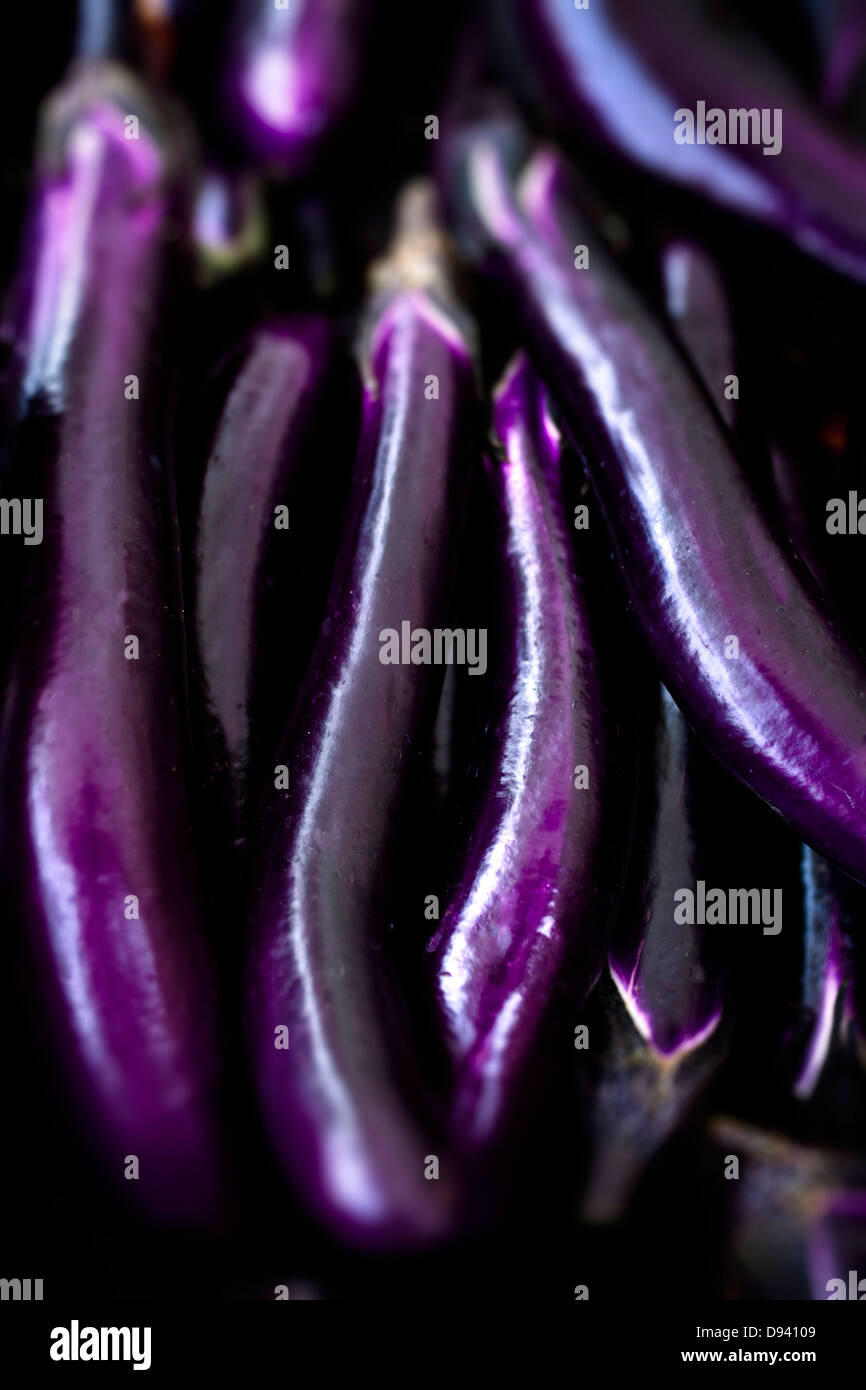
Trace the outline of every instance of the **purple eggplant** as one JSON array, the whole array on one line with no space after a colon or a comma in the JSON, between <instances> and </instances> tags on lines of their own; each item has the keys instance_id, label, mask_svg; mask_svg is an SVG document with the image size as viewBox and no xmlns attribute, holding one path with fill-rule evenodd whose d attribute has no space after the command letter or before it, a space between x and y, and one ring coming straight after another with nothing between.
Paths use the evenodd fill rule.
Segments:
<instances>
[{"instance_id":1,"label":"purple eggplant","mask_svg":"<svg viewBox=\"0 0 866 1390\"><path fill-rule=\"evenodd\" d=\"M484 118L463 128L450 165L465 247L479 255L504 289L557 399L608 520L637 616L665 684L701 738L720 761L786 819L806 843L866 883L866 671L861 654L835 625L812 582L759 507L732 452L729 438L665 333L607 256L599 238L575 210L566 168L549 147L521 158L521 134L510 117ZM575 247L590 247L591 270L575 269Z\"/></svg>"},{"instance_id":2,"label":"purple eggplant","mask_svg":"<svg viewBox=\"0 0 866 1390\"><path fill-rule=\"evenodd\" d=\"M862 281L866 276L866 151L834 129L820 112L812 108L786 70L743 27L720 20L708 0L659 0L650 7L641 0L595 0L583 11L571 0L506 0L495 12L505 26L516 75L531 74L540 101L549 108L559 126L578 139L588 138L636 165L780 231L805 252Z\"/></svg>"},{"instance_id":3,"label":"purple eggplant","mask_svg":"<svg viewBox=\"0 0 866 1390\"><path fill-rule=\"evenodd\" d=\"M737 396L734 389L736 355L732 320L723 283L713 261L696 243L680 239L666 245L662 258L662 276L666 312L677 336L712 401L730 430L734 431L737 421Z\"/></svg>"},{"instance_id":4,"label":"purple eggplant","mask_svg":"<svg viewBox=\"0 0 866 1390\"><path fill-rule=\"evenodd\" d=\"M610 981L605 996L608 1036L597 1070L588 1109L593 1153L583 1204L583 1215L594 1222L619 1217L645 1164L688 1113L724 1058L720 954L707 927L677 922L676 892L697 882L706 870L706 853L697 830L696 799L719 793L718 775L695 742L671 697L661 688L647 776L652 800L644 820L639 889L626 898L627 910L620 915L609 957Z\"/></svg>"},{"instance_id":5,"label":"purple eggplant","mask_svg":"<svg viewBox=\"0 0 866 1390\"><path fill-rule=\"evenodd\" d=\"M862 920L864 905L862 890L840 875L816 853L804 845L801 866L804 901L804 951L802 985L802 1003L809 1023L802 1044L793 1089L798 1100L811 1100L828 1072L844 1070L847 1059L859 1057L858 1073L866 1061L866 1032L858 1015L858 1000L855 985L859 951L856 937L858 918Z\"/></svg>"},{"instance_id":6,"label":"purple eggplant","mask_svg":"<svg viewBox=\"0 0 866 1390\"><path fill-rule=\"evenodd\" d=\"M44 497L46 535L30 570L20 653L14 681L7 796L16 827L16 858L37 967L59 1036L59 1053L111 1175L158 1220L212 1221L222 1212L221 1138L217 1118L218 1055L213 990L199 914L184 782L180 618L172 518L173 490L156 427L163 404L152 355L152 342L185 182L175 117L169 125L132 78L116 67L80 67L47 106L39 154L31 234L32 255L14 343L19 412L14 445L19 479ZM131 1156L138 1158L138 1182L123 1181Z\"/></svg>"},{"instance_id":7,"label":"purple eggplant","mask_svg":"<svg viewBox=\"0 0 866 1390\"><path fill-rule=\"evenodd\" d=\"M224 87L229 117L249 156L265 166L276 165L284 175L296 176L307 169L349 105L357 82L369 9L368 0L296 0L278 9L273 0L237 0L236 13L226 45Z\"/></svg>"},{"instance_id":8,"label":"purple eggplant","mask_svg":"<svg viewBox=\"0 0 866 1390\"><path fill-rule=\"evenodd\" d=\"M275 785L263 802L260 852L248 959L248 1031L262 1108L275 1149L309 1208L340 1237L365 1246L419 1245L442 1238L454 1228L458 1183L426 1108L415 1048L386 944L391 876L396 872L394 840L406 811L415 751L426 746L435 717L443 667L423 662L423 640L442 626L453 559L451 544L475 417L471 331L448 288L441 237L432 218L430 190L421 184L406 194L395 244L374 275L375 292L362 337L364 384L362 430L349 516L319 644L279 756Z\"/></svg>"},{"instance_id":9,"label":"purple eggplant","mask_svg":"<svg viewBox=\"0 0 866 1390\"><path fill-rule=\"evenodd\" d=\"M208 719L216 732L211 767L227 763L240 830L246 803L253 734L264 756L271 758L315 642L335 554L343 482L347 474L340 455L354 449L354 390L347 364L343 364L333 330L322 317L301 316L264 325L249 336L217 426L204 479L197 535L196 611L197 644ZM288 607L303 588L303 609L290 624ZM282 649L287 654L274 666L273 653ZM343 439L334 425L344 421Z\"/></svg>"},{"instance_id":10,"label":"purple eggplant","mask_svg":"<svg viewBox=\"0 0 866 1390\"><path fill-rule=\"evenodd\" d=\"M707 1131L714 1149L718 1184L730 1205L729 1238L731 1262L738 1286L734 1296L763 1299L825 1299L838 1292L827 1285L831 1278L841 1278L847 1288L850 1255L862 1268L866 1249L866 1162L859 1153L805 1145L739 1120L720 1116L711 1122ZM840 1221L847 1224L847 1231L839 1231Z\"/></svg>"},{"instance_id":11,"label":"purple eggplant","mask_svg":"<svg viewBox=\"0 0 866 1390\"><path fill-rule=\"evenodd\" d=\"M493 422L504 456L490 470L501 518L503 570L500 582L509 616L508 651L500 671L501 691L489 785L469 844L462 878L429 949L436 952L436 989L443 1026L455 1064L452 1128L463 1149L478 1149L499 1137L509 1119L568 948L577 956L575 997L585 996L599 972L606 914L598 869L605 757L600 680L591 640L585 595L574 573L564 515L558 503L559 436L548 415L541 386L524 357L513 361L494 396Z\"/></svg>"}]
</instances>

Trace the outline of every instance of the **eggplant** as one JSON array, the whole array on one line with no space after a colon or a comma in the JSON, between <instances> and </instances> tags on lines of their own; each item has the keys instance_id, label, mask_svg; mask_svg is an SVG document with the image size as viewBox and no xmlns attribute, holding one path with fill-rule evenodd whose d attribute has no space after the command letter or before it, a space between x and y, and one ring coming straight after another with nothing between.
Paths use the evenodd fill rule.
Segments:
<instances>
[{"instance_id":1,"label":"eggplant","mask_svg":"<svg viewBox=\"0 0 866 1390\"><path fill-rule=\"evenodd\" d=\"M866 670L859 651L836 625L811 579L759 506L732 451L730 440L675 348L575 210L566 167L553 149L541 147L527 160L523 131L509 115L487 116L463 126L446 164L465 248L501 284L572 435L611 529L636 615L666 685L694 729L720 762L776 810L808 844L863 883L866 878ZM575 246L589 246L592 270L575 270Z\"/></svg>"},{"instance_id":2,"label":"eggplant","mask_svg":"<svg viewBox=\"0 0 866 1390\"><path fill-rule=\"evenodd\" d=\"M558 502L559 436L545 409L543 391L525 357L513 360L494 395L493 425L504 455L490 470L501 531L501 587L508 614L508 648L499 665L498 712L493 722L491 767L482 809L468 846L464 871L429 948L435 955L436 992L443 1027L454 1062L452 1130L462 1150L477 1151L503 1136L568 948L575 957L573 998L585 997L597 976L602 958L606 914L599 870L605 759L601 687L590 632L586 597L574 572L564 517Z\"/></svg>"},{"instance_id":3,"label":"eggplant","mask_svg":"<svg viewBox=\"0 0 866 1390\"><path fill-rule=\"evenodd\" d=\"M724 286L716 266L697 243L677 238L664 248L661 265L666 312L676 335L705 388L709 397L731 431L735 431L738 417L737 397L732 394L732 378L737 376L733 325Z\"/></svg>"},{"instance_id":4,"label":"eggplant","mask_svg":"<svg viewBox=\"0 0 866 1390\"><path fill-rule=\"evenodd\" d=\"M357 83L369 11L367 0L292 0L292 4L277 8L273 0L237 0L226 43L223 86L228 118L249 159L267 167L277 167L283 177L293 177L306 172L350 104Z\"/></svg>"},{"instance_id":5,"label":"eggplant","mask_svg":"<svg viewBox=\"0 0 866 1390\"><path fill-rule=\"evenodd\" d=\"M862 1068L866 1063L866 1034L860 1013L862 1001L858 996L859 957L858 928L866 907L861 889L839 874L816 853L804 845L801 862L804 903L804 951L802 981L802 1002L807 1025L798 1047L799 1058L792 1093L801 1101L811 1101L822 1086L834 1095L840 1092L846 1104L836 1107L847 1117L862 1109L864 1100Z\"/></svg>"},{"instance_id":6,"label":"eggplant","mask_svg":"<svg viewBox=\"0 0 866 1390\"><path fill-rule=\"evenodd\" d=\"M726 1030L720 1027L723 1012L722 953L712 942L712 929L676 922L676 892L695 883L707 873L706 827L702 827L697 805L700 799L718 801L724 794L718 774L695 741L678 709L663 686L659 691L646 778L650 803L640 822L644 840L637 891L626 895L627 910L620 912L608 960L610 980L603 993L607 1027L606 1043L596 1064L587 1110L592 1153L582 1206L583 1218L596 1222L620 1217L644 1166L669 1135L684 1121L726 1055Z\"/></svg>"},{"instance_id":7,"label":"eggplant","mask_svg":"<svg viewBox=\"0 0 866 1390\"><path fill-rule=\"evenodd\" d=\"M356 394L348 363L342 359L333 328L320 316L300 316L261 325L246 341L217 426L205 473L198 524L195 605L199 667L210 731L208 764L211 777L220 766L228 769L237 833L243 833L249 777L265 757L271 759L306 670L318 631L335 557L346 465L355 447ZM303 607L288 624L287 608L303 591ZM273 651L286 651L274 680Z\"/></svg>"},{"instance_id":8,"label":"eggplant","mask_svg":"<svg viewBox=\"0 0 866 1390\"><path fill-rule=\"evenodd\" d=\"M458 1220L459 1181L418 1074L421 1044L413 1037L387 945L400 826L409 813L414 753L425 748L434 724L442 667L390 659L389 633L434 632L445 615L453 558L454 531L474 430L473 333L449 287L442 236L434 226L431 189L417 184L404 194L395 245L373 273L374 290L360 337L364 384L361 434L346 526L319 642L278 756L279 771L262 802L247 964L247 1030L260 1102L276 1153L308 1208L342 1240L376 1248L420 1245L449 1236Z\"/></svg>"},{"instance_id":9,"label":"eggplant","mask_svg":"<svg viewBox=\"0 0 866 1390\"><path fill-rule=\"evenodd\" d=\"M38 160L28 266L14 345L18 411L13 448L20 484L45 497L45 536L28 571L22 637L13 686L5 769L6 821L32 952L75 1104L113 1179L157 1221L218 1223L225 1208L214 991L198 907L183 764L185 721L172 483L158 428L165 401L153 354L154 331L169 272L187 177L181 123L157 109L132 77L115 67L97 64L79 67L46 106ZM122 1181L131 1155L139 1160L138 1182ZM137 139L125 138L133 114L139 122Z\"/></svg>"},{"instance_id":10,"label":"eggplant","mask_svg":"<svg viewBox=\"0 0 866 1390\"><path fill-rule=\"evenodd\" d=\"M849 1265L836 1266L843 1244L861 1270L866 1252L866 1163L860 1153L797 1143L783 1135L724 1115L711 1120L707 1134L714 1149L717 1181L724 1191L729 1211L729 1248L731 1267L737 1282L735 1296L762 1299L827 1299L831 1291L826 1285L830 1277L847 1280ZM848 1219L847 1240L839 1242L839 1219ZM732 1158L739 1166L734 1180Z\"/></svg>"},{"instance_id":11,"label":"eggplant","mask_svg":"<svg viewBox=\"0 0 866 1390\"><path fill-rule=\"evenodd\" d=\"M266 247L266 219L261 191L256 179L248 174L215 166L207 170L202 178L196 198L193 231L199 280L205 287L243 270L261 258Z\"/></svg>"},{"instance_id":12,"label":"eggplant","mask_svg":"<svg viewBox=\"0 0 866 1390\"><path fill-rule=\"evenodd\" d=\"M866 7L861 0L801 0L818 49L821 73L820 94L822 103L831 110L843 109L855 89L862 85L864 66L866 62Z\"/></svg>"},{"instance_id":13,"label":"eggplant","mask_svg":"<svg viewBox=\"0 0 866 1390\"><path fill-rule=\"evenodd\" d=\"M866 151L836 130L819 110L813 109L785 69L744 28L718 16L717 7L704 0L659 0L649 8L640 0L596 0L583 11L570 0L507 0L494 5L516 80L532 79L535 99L570 138L587 139L631 164L780 232L804 252L857 279L866 279ZM766 114L767 127L740 143L706 143L699 111L704 111L711 136L718 134L711 113L722 111L726 140L728 112ZM689 114L694 127L687 143Z\"/></svg>"}]
</instances>

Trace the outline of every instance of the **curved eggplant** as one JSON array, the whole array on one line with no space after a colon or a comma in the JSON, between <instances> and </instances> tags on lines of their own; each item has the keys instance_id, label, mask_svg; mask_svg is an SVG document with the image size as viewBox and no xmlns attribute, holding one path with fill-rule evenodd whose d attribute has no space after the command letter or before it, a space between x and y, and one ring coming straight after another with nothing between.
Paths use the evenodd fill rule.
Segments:
<instances>
[{"instance_id":1,"label":"curved eggplant","mask_svg":"<svg viewBox=\"0 0 866 1390\"><path fill-rule=\"evenodd\" d=\"M95 65L83 68L53 97L45 118L33 220L33 253L15 346L19 410L15 446L17 474L34 493L44 489L45 535L32 568L17 670L7 793L33 946L77 1099L85 1108L109 1169L120 1184L131 1155L139 1160L138 1182L121 1184L158 1220L213 1221L222 1211L221 1145L216 1100L218 1068L213 991L199 915L182 765L181 634L172 516L173 492L154 428L163 404L150 350L182 184L175 139L138 85L120 69ZM127 138L132 115L139 122L136 139Z\"/></svg>"},{"instance_id":2,"label":"curved eggplant","mask_svg":"<svg viewBox=\"0 0 866 1390\"><path fill-rule=\"evenodd\" d=\"M197 644L208 717L216 731L214 764L227 763L239 829L244 819L253 733L264 755L271 756L304 675L315 640L335 556L341 497L340 445L354 449L353 392L347 364L342 372L335 334L325 319L311 316L272 322L251 334L221 414L205 474L197 535L196 612ZM297 591L304 585L304 610L289 629L285 617L286 590ZM262 671L262 660L277 647L288 651L275 689L272 672ZM345 441L339 438L334 423L345 422ZM316 518L329 514L331 522L316 529Z\"/></svg>"},{"instance_id":3,"label":"curved eggplant","mask_svg":"<svg viewBox=\"0 0 866 1390\"><path fill-rule=\"evenodd\" d=\"M430 634L442 623L453 561L451 547L473 418L473 364L469 330L446 285L440 236L432 225L429 192L422 185L406 195L396 245L379 269L363 342L364 380L362 428L350 513L318 648L278 759L289 777L287 790L272 788L262 807L262 842L248 959L248 1030L261 1102L275 1149L310 1208L340 1236L357 1244L381 1247L420 1244L441 1238L453 1230L457 1186L451 1163L426 1128L414 1049L383 943L389 911L389 877L397 868L389 848L404 813L414 753L430 738L442 668L424 663L422 644L408 650L410 633Z\"/></svg>"},{"instance_id":4,"label":"curved eggplant","mask_svg":"<svg viewBox=\"0 0 866 1390\"><path fill-rule=\"evenodd\" d=\"M504 116L464 128L457 149L456 191L467 245L478 254L487 242L489 272L500 277L559 404L610 525L636 613L666 685L698 734L721 762L784 817L804 840L862 882L866 882L866 674L862 656L836 627L811 581L759 508L733 455L728 436L668 338L609 259L594 232L574 211L566 170L556 153L544 147L525 164L520 129ZM592 270L575 270L574 246L590 246Z\"/></svg>"},{"instance_id":5,"label":"curved eggplant","mask_svg":"<svg viewBox=\"0 0 866 1390\"><path fill-rule=\"evenodd\" d=\"M224 89L232 124L250 156L264 165L277 165L284 177L304 173L349 105L356 85L369 9L367 0L297 0L278 8L272 0L237 0L236 14L226 43Z\"/></svg>"},{"instance_id":6,"label":"curved eggplant","mask_svg":"<svg viewBox=\"0 0 866 1390\"><path fill-rule=\"evenodd\" d=\"M866 151L834 129L819 111L813 110L785 70L743 28L722 22L706 0L658 0L650 7L641 0L595 0L584 10L568 0L497 0L495 11L507 28L516 77L530 71L541 99L570 136L589 137L633 163L783 233L803 251L858 279L866 278ZM737 144L729 140L728 121L737 120ZM720 111L724 128L714 119Z\"/></svg>"},{"instance_id":7,"label":"curved eggplant","mask_svg":"<svg viewBox=\"0 0 866 1390\"><path fill-rule=\"evenodd\" d=\"M455 1064L452 1127L460 1147L477 1150L499 1136L507 1123L568 947L579 959L575 993L584 998L598 974L604 943L604 912L598 869L604 776L604 746L601 688L591 643L585 596L574 574L565 523L557 502L558 437L545 411L542 389L524 357L517 357L494 395L493 424L504 454L491 473L501 517L502 588L510 619L489 786L470 842L462 880L428 949L436 952L436 991L444 1028Z\"/></svg>"}]
</instances>

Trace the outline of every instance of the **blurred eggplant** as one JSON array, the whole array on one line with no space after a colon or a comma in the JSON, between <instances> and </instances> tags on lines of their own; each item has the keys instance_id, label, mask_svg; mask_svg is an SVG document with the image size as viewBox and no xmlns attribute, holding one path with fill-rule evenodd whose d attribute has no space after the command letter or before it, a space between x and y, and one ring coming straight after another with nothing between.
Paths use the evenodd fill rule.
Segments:
<instances>
[{"instance_id":1,"label":"blurred eggplant","mask_svg":"<svg viewBox=\"0 0 866 1390\"><path fill-rule=\"evenodd\" d=\"M355 449L356 390L349 364L342 359L334 329L320 316L302 316L261 325L248 339L221 413L204 478L197 538L196 621L201 678L212 737L208 741L208 767L211 778L227 765L238 833L243 834L253 740L261 755L252 761L260 774L262 756L271 759L304 676L319 629L336 552L348 460ZM285 653L275 682L274 651ZM296 605L291 624L287 618L290 604Z\"/></svg>"},{"instance_id":2,"label":"blurred eggplant","mask_svg":"<svg viewBox=\"0 0 866 1390\"><path fill-rule=\"evenodd\" d=\"M436 988L442 1023L455 1064L452 1124L458 1144L474 1151L499 1138L513 1112L557 976L568 953L574 960L573 998L582 999L598 975L604 944L606 909L598 870L605 760L600 677L591 639L586 597L576 576L559 495L559 439L544 406L544 393L525 357L516 358L494 394L493 425L504 455L489 471L496 502L502 570L498 583L508 614L508 651L497 657L497 711L490 736L495 749L481 813L471 832L463 874L429 949L436 953Z\"/></svg>"},{"instance_id":3,"label":"blurred eggplant","mask_svg":"<svg viewBox=\"0 0 866 1390\"><path fill-rule=\"evenodd\" d=\"M17 411L13 453L18 482L45 500L45 536L28 567L22 636L13 689L6 773L7 816L36 963L57 1031L59 1052L112 1176L159 1221L214 1222L222 1214L222 1148L215 1095L219 1072L214 995L199 913L183 769L185 718L173 489L160 431L165 402L152 345L189 177L177 113L164 114L122 68L88 63L53 95L44 115L26 270L13 342ZM130 1155L139 1160L138 1182L122 1183Z\"/></svg>"},{"instance_id":4,"label":"blurred eggplant","mask_svg":"<svg viewBox=\"0 0 866 1390\"><path fill-rule=\"evenodd\" d=\"M487 116L463 126L450 149L451 188L464 246L503 287L583 459L614 538L634 609L665 684L703 741L723 764L786 819L804 841L866 883L866 666L857 649L835 625L812 581L758 505L732 452L730 440L665 333L608 257L593 230L577 213L566 166L552 149L542 146L529 159L522 130L509 115ZM591 253L591 270L576 269L575 247Z\"/></svg>"},{"instance_id":5,"label":"blurred eggplant","mask_svg":"<svg viewBox=\"0 0 866 1390\"><path fill-rule=\"evenodd\" d=\"M835 1290L828 1288L828 1280L841 1277L847 1285L848 1261L858 1261L860 1270L866 1267L866 1163L858 1153L795 1143L784 1136L723 1115L711 1121L707 1134L717 1154L718 1182L724 1186L729 1209L729 1250L735 1284L727 1296L779 1300L828 1299ZM839 1217L848 1221L847 1241L839 1243Z\"/></svg>"},{"instance_id":6,"label":"blurred eggplant","mask_svg":"<svg viewBox=\"0 0 866 1390\"><path fill-rule=\"evenodd\" d=\"M738 415L738 394L733 393L733 382L736 378L736 353L732 320L725 288L718 270L710 257L697 243L680 238L669 242L664 248L661 263L662 281L666 311L676 335L705 388L710 399L731 431L735 431Z\"/></svg>"},{"instance_id":7,"label":"blurred eggplant","mask_svg":"<svg viewBox=\"0 0 866 1390\"><path fill-rule=\"evenodd\" d=\"M661 178L683 185L702 197L776 229L806 253L859 280L866 279L866 150L832 127L819 110L813 110L793 79L748 30L707 0L658 0L650 7L641 0L594 0L584 10L569 0L499 0L491 7L505 34L505 46L517 81L531 80L534 97L570 137L589 140ZM736 123L735 143L727 126Z\"/></svg>"},{"instance_id":8,"label":"blurred eggplant","mask_svg":"<svg viewBox=\"0 0 866 1390\"><path fill-rule=\"evenodd\" d=\"M349 106L358 78L369 11L369 0L294 0L278 5L272 0L236 0L225 48L224 94L231 123L249 158L264 166L278 168L282 177L294 177L306 171Z\"/></svg>"},{"instance_id":9,"label":"blurred eggplant","mask_svg":"<svg viewBox=\"0 0 866 1390\"><path fill-rule=\"evenodd\" d=\"M261 1104L274 1147L309 1208L341 1238L369 1247L410 1246L439 1240L454 1230L459 1192L455 1172L429 1120L405 1003L393 979L386 939L395 850L416 754L426 746L435 716L443 669L389 649L390 634L431 633L441 625L452 571L454 531L474 431L472 333L450 290L442 238L433 219L430 188L416 184L404 197L395 245L374 272L375 291L362 334L364 389L361 440L347 524L318 648L278 758L289 784L278 775L264 802L248 961L248 1031Z\"/></svg>"}]
</instances>

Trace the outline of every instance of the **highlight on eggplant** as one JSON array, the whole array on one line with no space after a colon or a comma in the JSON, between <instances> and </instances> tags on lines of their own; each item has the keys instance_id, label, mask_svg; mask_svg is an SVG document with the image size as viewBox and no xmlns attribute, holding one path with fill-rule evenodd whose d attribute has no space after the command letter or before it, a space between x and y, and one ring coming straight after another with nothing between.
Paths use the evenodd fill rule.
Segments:
<instances>
[{"instance_id":1,"label":"highlight on eggplant","mask_svg":"<svg viewBox=\"0 0 866 1390\"><path fill-rule=\"evenodd\" d=\"M357 80L369 11L369 0L298 0L279 6L272 0L233 0L234 14L225 46L224 94L233 128L251 158L290 177L306 172L349 105Z\"/></svg>"},{"instance_id":2,"label":"highlight on eggplant","mask_svg":"<svg viewBox=\"0 0 866 1390\"><path fill-rule=\"evenodd\" d=\"M460 1177L436 1121L435 1104L419 1074L416 1040L388 960L389 876L394 874L394 832L406 814L414 750L423 747L436 713L442 667L382 662L382 633L409 625L429 632L441 626L452 576L454 527L474 438L475 392L472 327L450 289L445 238L437 226L432 189L421 183L406 190L392 247L376 268L360 343L364 387L361 436L347 523L318 646L279 754L276 778L261 803L257 877L249 933L247 1030L262 1109L276 1154L311 1211L339 1237L364 1247L385 1248L430 1244L453 1235L460 1221Z\"/></svg>"}]
</instances>

